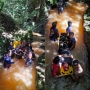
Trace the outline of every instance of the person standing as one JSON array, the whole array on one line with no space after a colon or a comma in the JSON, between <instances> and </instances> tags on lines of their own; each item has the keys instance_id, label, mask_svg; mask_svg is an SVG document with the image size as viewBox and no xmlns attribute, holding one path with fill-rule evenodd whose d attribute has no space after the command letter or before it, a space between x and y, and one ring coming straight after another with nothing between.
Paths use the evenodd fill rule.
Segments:
<instances>
[{"instance_id":1,"label":"person standing","mask_svg":"<svg viewBox=\"0 0 90 90\"><path fill-rule=\"evenodd\" d=\"M55 41L56 41L59 36L58 29L55 27L57 26L57 22L53 22L52 25L52 27L50 29L50 34L49 38L50 36L50 40Z\"/></svg>"},{"instance_id":2,"label":"person standing","mask_svg":"<svg viewBox=\"0 0 90 90\"><path fill-rule=\"evenodd\" d=\"M63 9L63 0L59 0L58 5L58 14L62 13Z\"/></svg>"},{"instance_id":3,"label":"person standing","mask_svg":"<svg viewBox=\"0 0 90 90\"><path fill-rule=\"evenodd\" d=\"M4 55L4 68L10 68L12 63L13 65L14 63L15 62L11 62L11 58L10 51L9 51L5 54Z\"/></svg>"},{"instance_id":4,"label":"person standing","mask_svg":"<svg viewBox=\"0 0 90 90\"><path fill-rule=\"evenodd\" d=\"M72 22L70 21L68 21L68 27L66 29L67 36L69 36L69 35L72 30Z\"/></svg>"},{"instance_id":5,"label":"person standing","mask_svg":"<svg viewBox=\"0 0 90 90\"><path fill-rule=\"evenodd\" d=\"M36 60L36 57L33 50L32 51L28 50L30 51L27 51L25 58L26 60L25 65L26 67L32 64L32 61Z\"/></svg>"}]
</instances>

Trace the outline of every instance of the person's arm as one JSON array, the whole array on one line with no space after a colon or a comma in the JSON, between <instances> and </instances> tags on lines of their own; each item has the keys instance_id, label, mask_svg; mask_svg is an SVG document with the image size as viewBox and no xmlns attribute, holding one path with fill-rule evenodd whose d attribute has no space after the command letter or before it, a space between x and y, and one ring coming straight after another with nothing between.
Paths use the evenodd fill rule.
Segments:
<instances>
[{"instance_id":1,"label":"person's arm","mask_svg":"<svg viewBox=\"0 0 90 90\"><path fill-rule=\"evenodd\" d=\"M72 45L70 48L70 50L74 48L76 43L76 41L74 37L71 39Z\"/></svg>"},{"instance_id":2,"label":"person's arm","mask_svg":"<svg viewBox=\"0 0 90 90\"><path fill-rule=\"evenodd\" d=\"M74 48L75 44L76 43L72 42L72 45L70 49L71 50Z\"/></svg>"},{"instance_id":3,"label":"person's arm","mask_svg":"<svg viewBox=\"0 0 90 90\"><path fill-rule=\"evenodd\" d=\"M11 61L11 57L9 57L9 64L13 64L15 63Z\"/></svg>"},{"instance_id":4,"label":"person's arm","mask_svg":"<svg viewBox=\"0 0 90 90\"><path fill-rule=\"evenodd\" d=\"M23 53L23 50L22 49L18 49L20 50L18 51Z\"/></svg>"},{"instance_id":5,"label":"person's arm","mask_svg":"<svg viewBox=\"0 0 90 90\"><path fill-rule=\"evenodd\" d=\"M15 54L18 55L20 55L16 52Z\"/></svg>"},{"instance_id":6,"label":"person's arm","mask_svg":"<svg viewBox=\"0 0 90 90\"><path fill-rule=\"evenodd\" d=\"M4 62L6 59L6 55L4 53Z\"/></svg>"},{"instance_id":7,"label":"person's arm","mask_svg":"<svg viewBox=\"0 0 90 90\"><path fill-rule=\"evenodd\" d=\"M63 76L61 75L55 75L54 77L56 78L61 77Z\"/></svg>"},{"instance_id":8,"label":"person's arm","mask_svg":"<svg viewBox=\"0 0 90 90\"><path fill-rule=\"evenodd\" d=\"M16 49L15 51L15 54L18 55L19 55L19 53Z\"/></svg>"}]
</instances>

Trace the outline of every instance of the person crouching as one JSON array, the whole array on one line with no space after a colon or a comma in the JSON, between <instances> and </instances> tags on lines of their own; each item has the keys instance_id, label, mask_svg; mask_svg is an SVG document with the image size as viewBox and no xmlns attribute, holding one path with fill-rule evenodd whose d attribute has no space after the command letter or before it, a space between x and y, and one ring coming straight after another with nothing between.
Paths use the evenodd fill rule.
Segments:
<instances>
[{"instance_id":1,"label":"person crouching","mask_svg":"<svg viewBox=\"0 0 90 90\"><path fill-rule=\"evenodd\" d=\"M78 61L79 60L74 60L73 63L74 75L73 73L72 77L75 81L79 81L81 77L82 79L84 75L84 69L83 64Z\"/></svg>"},{"instance_id":2,"label":"person crouching","mask_svg":"<svg viewBox=\"0 0 90 90\"><path fill-rule=\"evenodd\" d=\"M31 62L36 59L36 57L34 53L34 51L28 51L25 57L26 61L25 64L25 66L28 66L33 63Z\"/></svg>"},{"instance_id":3,"label":"person crouching","mask_svg":"<svg viewBox=\"0 0 90 90\"><path fill-rule=\"evenodd\" d=\"M72 32L70 32L69 39L68 46L70 50L74 49L76 45L76 40L74 36L74 33Z\"/></svg>"},{"instance_id":4,"label":"person crouching","mask_svg":"<svg viewBox=\"0 0 90 90\"><path fill-rule=\"evenodd\" d=\"M57 56L53 59L52 68L52 77L57 78L57 77L61 77L60 73L60 69L59 60L60 62L59 56Z\"/></svg>"}]
</instances>

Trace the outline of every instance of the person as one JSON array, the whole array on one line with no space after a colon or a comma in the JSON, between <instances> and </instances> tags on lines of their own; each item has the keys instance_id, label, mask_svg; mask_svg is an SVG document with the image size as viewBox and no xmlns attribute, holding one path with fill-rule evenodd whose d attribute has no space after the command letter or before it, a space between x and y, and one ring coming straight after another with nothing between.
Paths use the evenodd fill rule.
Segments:
<instances>
[{"instance_id":1,"label":"person","mask_svg":"<svg viewBox=\"0 0 90 90\"><path fill-rule=\"evenodd\" d=\"M15 57L14 56L15 49L13 45L13 42L10 42L10 44L8 48L8 49L10 52L11 58Z\"/></svg>"},{"instance_id":2,"label":"person","mask_svg":"<svg viewBox=\"0 0 90 90\"><path fill-rule=\"evenodd\" d=\"M63 49L63 51L61 52L57 52L60 54L58 55L60 59L59 65L60 63L60 67L65 63L63 62L69 63L67 64L71 66L73 61L73 54L72 56L68 49Z\"/></svg>"},{"instance_id":3,"label":"person","mask_svg":"<svg viewBox=\"0 0 90 90\"><path fill-rule=\"evenodd\" d=\"M60 43L58 53L61 54L68 54L69 56L70 53L67 43L62 43L64 42Z\"/></svg>"},{"instance_id":4,"label":"person","mask_svg":"<svg viewBox=\"0 0 90 90\"><path fill-rule=\"evenodd\" d=\"M69 39L68 46L70 50L74 49L76 45L76 40L74 36L74 33L72 32L70 32Z\"/></svg>"},{"instance_id":5,"label":"person","mask_svg":"<svg viewBox=\"0 0 90 90\"><path fill-rule=\"evenodd\" d=\"M63 9L63 1L61 0L59 0L58 5L58 14L62 13Z\"/></svg>"},{"instance_id":6,"label":"person","mask_svg":"<svg viewBox=\"0 0 90 90\"><path fill-rule=\"evenodd\" d=\"M14 49L13 42L10 42L10 44L8 48L8 50L13 50Z\"/></svg>"},{"instance_id":7,"label":"person","mask_svg":"<svg viewBox=\"0 0 90 90\"><path fill-rule=\"evenodd\" d=\"M74 60L73 63L74 75L73 73L72 78L76 81L80 80L80 78L83 78L84 74L84 66L82 62L81 64L78 60Z\"/></svg>"},{"instance_id":8,"label":"person","mask_svg":"<svg viewBox=\"0 0 90 90\"><path fill-rule=\"evenodd\" d=\"M66 30L67 35L68 37L72 29L72 22L70 21L68 21L68 28L67 26Z\"/></svg>"},{"instance_id":9,"label":"person","mask_svg":"<svg viewBox=\"0 0 90 90\"><path fill-rule=\"evenodd\" d=\"M24 52L26 48L27 44L27 43L24 39L21 43L21 50Z\"/></svg>"},{"instance_id":10,"label":"person","mask_svg":"<svg viewBox=\"0 0 90 90\"><path fill-rule=\"evenodd\" d=\"M23 55L23 52L20 45L19 44L15 50L16 58L21 59Z\"/></svg>"},{"instance_id":11,"label":"person","mask_svg":"<svg viewBox=\"0 0 90 90\"><path fill-rule=\"evenodd\" d=\"M31 62L36 59L36 57L34 53L34 50L30 51L31 50L27 51L25 58L26 59L25 66L28 66L33 63Z\"/></svg>"},{"instance_id":12,"label":"person","mask_svg":"<svg viewBox=\"0 0 90 90\"><path fill-rule=\"evenodd\" d=\"M61 33L61 35L60 35L60 39L59 39L59 48L58 51L60 53L63 54L64 52L67 52L69 54L69 48L68 48L68 39L67 39L67 34L66 33ZM63 51L63 52L62 52ZM62 52L62 53L61 52Z\"/></svg>"},{"instance_id":13,"label":"person","mask_svg":"<svg viewBox=\"0 0 90 90\"><path fill-rule=\"evenodd\" d=\"M4 68L10 68L12 63L13 65L14 63L15 62L11 62L11 60L10 51L9 51L5 54L4 55Z\"/></svg>"},{"instance_id":14,"label":"person","mask_svg":"<svg viewBox=\"0 0 90 90\"><path fill-rule=\"evenodd\" d=\"M60 68L64 62L66 62L70 65L72 65L73 59L73 55L71 55L70 51L67 44L66 43L62 45L63 46L59 48L58 53L60 55L58 55L60 59Z\"/></svg>"},{"instance_id":15,"label":"person","mask_svg":"<svg viewBox=\"0 0 90 90\"><path fill-rule=\"evenodd\" d=\"M30 42L28 42L26 47L27 51L31 50L32 52L32 46Z\"/></svg>"},{"instance_id":16,"label":"person","mask_svg":"<svg viewBox=\"0 0 90 90\"><path fill-rule=\"evenodd\" d=\"M57 27L57 22L53 22L52 25L52 27L50 29L50 40L55 41L56 41L59 36L58 29L57 31L56 25Z\"/></svg>"},{"instance_id":17,"label":"person","mask_svg":"<svg viewBox=\"0 0 90 90\"><path fill-rule=\"evenodd\" d=\"M62 76L60 74L60 69L59 60L60 62L59 56L57 56L53 59L52 68L52 77L56 77L54 78L58 77Z\"/></svg>"}]
</instances>

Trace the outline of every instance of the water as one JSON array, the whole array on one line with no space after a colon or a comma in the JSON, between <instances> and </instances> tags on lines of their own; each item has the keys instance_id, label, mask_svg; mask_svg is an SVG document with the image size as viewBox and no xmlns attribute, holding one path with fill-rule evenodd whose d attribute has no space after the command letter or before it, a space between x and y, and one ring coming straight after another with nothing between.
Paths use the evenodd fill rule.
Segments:
<instances>
[{"instance_id":1,"label":"water","mask_svg":"<svg viewBox=\"0 0 90 90\"><path fill-rule=\"evenodd\" d=\"M80 3L76 3L72 1L71 3L70 1L64 10L62 14L58 15L57 13L58 13L57 9L51 10L49 15L48 17L48 21L46 25L46 66L47 64L46 71L46 86L47 90L81 90L79 89L83 90L87 90L88 89L90 80L87 79L87 76L85 76L85 80L87 80L87 81L80 83L76 83L69 79L71 78L67 77L69 78L63 78L55 79L51 78L50 67L51 67L51 63L53 59L57 54L58 46L57 42L50 41L49 39L50 27L52 26L52 22L57 21L57 29L59 30L59 34L66 31L67 26L67 22L70 21L72 22L73 29L71 30L74 32L75 36L77 43L76 41L76 46L74 50L71 51L71 52L73 55L75 59L82 60L86 65L87 57L87 53L86 48L84 42L84 33L83 20L83 16L86 11L88 7L86 4Z\"/></svg>"},{"instance_id":2,"label":"water","mask_svg":"<svg viewBox=\"0 0 90 90\"><path fill-rule=\"evenodd\" d=\"M25 61L24 59L18 60L16 58L12 59L16 62L15 63L14 65L13 63L10 69L6 69L6 70L2 67L0 67L0 90L36 90L36 82L37 84L36 75L36 61L32 62L34 63L28 67L25 67ZM37 57L37 60L39 56L43 53L44 53L44 50L39 48L41 44L42 43L35 41L37 42L33 42L32 45L34 50Z\"/></svg>"}]
</instances>

